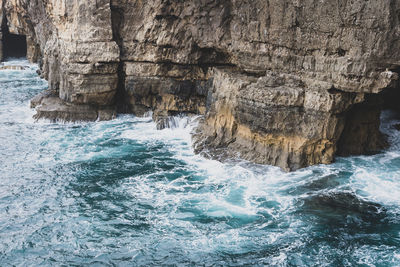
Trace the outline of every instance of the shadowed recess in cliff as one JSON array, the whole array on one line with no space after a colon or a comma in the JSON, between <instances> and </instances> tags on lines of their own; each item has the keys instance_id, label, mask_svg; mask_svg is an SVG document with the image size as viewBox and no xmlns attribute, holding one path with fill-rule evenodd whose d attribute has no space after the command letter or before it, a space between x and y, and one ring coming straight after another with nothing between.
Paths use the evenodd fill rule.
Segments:
<instances>
[{"instance_id":1,"label":"shadowed recess in cliff","mask_svg":"<svg viewBox=\"0 0 400 267\"><path fill-rule=\"evenodd\" d=\"M397 111L400 113L400 82L398 81L397 80L397 84L391 88L388 88L381 93L381 95L383 99L383 108L385 109L389 109ZM398 73L396 74L400 75L400 67L396 67L398 68L393 69L393 72Z\"/></svg>"},{"instance_id":2,"label":"shadowed recess in cliff","mask_svg":"<svg viewBox=\"0 0 400 267\"><path fill-rule=\"evenodd\" d=\"M27 47L26 36L24 35L19 35L10 33L7 25L7 21L8 20L4 19L2 25L3 25L1 30L3 34L2 42L3 44L3 55L5 59L10 58L26 58L27 54Z\"/></svg>"},{"instance_id":3,"label":"shadowed recess in cliff","mask_svg":"<svg viewBox=\"0 0 400 267\"><path fill-rule=\"evenodd\" d=\"M390 118L394 120L396 120L400 119L400 103L399 105L400 99L400 82L398 82L396 86L392 88L390 88L382 92L381 95L383 99L383 109L391 111L390 112ZM400 132L400 124L398 123L392 126L395 130L399 130ZM400 74L400 68L399 68L395 71Z\"/></svg>"},{"instance_id":4,"label":"shadowed recess in cliff","mask_svg":"<svg viewBox=\"0 0 400 267\"><path fill-rule=\"evenodd\" d=\"M364 102L353 106L345 115L346 122L342 134L338 143L338 155L343 156L369 154L375 154L388 146L385 135L381 133L380 128L381 123L380 118L381 112L384 107L381 95L367 95Z\"/></svg>"},{"instance_id":5,"label":"shadowed recess in cliff","mask_svg":"<svg viewBox=\"0 0 400 267\"><path fill-rule=\"evenodd\" d=\"M113 39L117 44L119 48L120 54L119 64L117 69L118 79L116 98L115 102L116 102L117 113L128 113L128 110L125 98L125 75L123 63L121 59L123 55L122 54L122 38L120 32L121 26L123 23L124 18L123 11L118 7L113 5L112 0L110 5L111 11L111 15L112 27Z\"/></svg>"},{"instance_id":6,"label":"shadowed recess in cliff","mask_svg":"<svg viewBox=\"0 0 400 267\"><path fill-rule=\"evenodd\" d=\"M400 107L399 103L400 99L400 84L397 80L395 84L385 89L380 94L367 94L365 97L365 101L352 107L345 115L346 123L338 144L338 155L343 156L367 154L375 154L388 147L387 137L380 131L381 121L381 114L382 110L391 110L395 120L400 117ZM396 73L399 73L400 69L398 68L392 70Z\"/></svg>"}]
</instances>

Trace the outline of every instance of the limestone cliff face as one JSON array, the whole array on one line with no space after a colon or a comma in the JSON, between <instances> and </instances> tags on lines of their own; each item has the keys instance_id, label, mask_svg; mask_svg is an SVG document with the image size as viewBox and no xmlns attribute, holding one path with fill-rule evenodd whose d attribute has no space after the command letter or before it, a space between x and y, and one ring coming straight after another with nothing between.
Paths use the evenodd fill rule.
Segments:
<instances>
[{"instance_id":1,"label":"limestone cliff face","mask_svg":"<svg viewBox=\"0 0 400 267\"><path fill-rule=\"evenodd\" d=\"M50 89L54 91L57 99L46 98L38 109L38 116L54 118L60 117L67 120L92 120L100 116L100 111L105 110L109 111L106 118L111 118L118 80L117 69L119 62L119 49L113 38L111 20L111 11L109 1L91 1L80 3L83 1L64 1L52 0L48 1L10 0L3 0L3 13L6 17L7 27L11 33L27 35L28 57L31 61L40 61L42 76L48 80ZM83 110L92 110L92 115L89 114Z\"/></svg>"},{"instance_id":2,"label":"limestone cliff face","mask_svg":"<svg viewBox=\"0 0 400 267\"><path fill-rule=\"evenodd\" d=\"M332 162L336 154L345 155L367 153L379 150L384 146L379 130L380 92L397 87L397 74L400 64L400 2L396 0L355 1L275 0L158 0L144 1L122 0L71 1L59 0L0 0L9 31L27 36L28 59L40 61L42 74L49 82L51 90L33 100L33 106L38 106L38 117L59 118L66 120L112 119L116 111L140 114L150 110L162 129L168 116L180 113L203 114L204 118L194 135L196 152L209 151L212 155L237 156L256 162L277 165L289 171L314 164Z\"/></svg>"}]
</instances>

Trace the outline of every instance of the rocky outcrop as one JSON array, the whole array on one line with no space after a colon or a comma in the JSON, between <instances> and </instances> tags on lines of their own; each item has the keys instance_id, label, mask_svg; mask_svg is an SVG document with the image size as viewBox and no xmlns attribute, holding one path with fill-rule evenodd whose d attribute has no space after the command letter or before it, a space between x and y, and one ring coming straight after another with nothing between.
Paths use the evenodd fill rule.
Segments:
<instances>
[{"instance_id":1,"label":"rocky outcrop","mask_svg":"<svg viewBox=\"0 0 400 267\"><path fill-rule=\"evenodd\" d=\"M44 118L53 122L66 122L87 121L106 120L110 120L116 118L116 110L114 106L97 106L86 104L84 105L80 104L76 104L69 102L63 100L59 98L57 91L53 90L47 90L34 97L31 101L31 108L36 108L37 112L33 117L38 120Z\"/></svg>"},{"instance_id":2,"label":"rocky outcrop","mask_svg":"<svg viewBox=\"0 0 400 267\"><path fill-rule=\"evenodd\" d=\"M85 111L92 114L99 114L100 110L112 110L109 106L114 106L114 101L118 80L117 69L119 62L119 48L113 40L111 21L110 1L96 1L88 3L80 3L76 1L45 1L3 0L3 12L6 16L7 28L12 33L25 35L27 44L27 56L29 60L34 61L38 60L41 66L41 75L49 81L49 87L57 92L58 100L42 98L46 103L39 103L37 117L53 119L57 117L73 119L100 119L92 115L84 116ZM81 111L79 117L75 114L65 115L71 110L75 110L74 106ZM111 118L114 111L104 117Z\"/></svg>"},{"instance_id":3,"label":"rocky outcrop","mask_svg":"<svg viewBox=\"0 0 400 267\"><path fill-rule=\"evenodd\" d=\"M332 162L337 154L344 155L375 152L385 146L379 131L379 116L382 105L380 93L396 87L400 62L400 4L397 0L367 1L361 0L349 1L229 0L175 1L163 0L141 1L113 0L109 1L1 0L9 32L27 35L28 58L40 61L42 77L48 79L50 88L57 95L43 98L37 103L38 117L59 118L71 120L112 118L116 111L140 115L151 110L161 129L167 124L168 117L179 113L203 114L204 118L194 135L196 152L206 151L215 156L237 156L257 162L276 165L291 170L315 164ZM76 110L80 115L66 115Z\"/></svg>"},{"instance_id":4,"label":"rocky outcrop","mask_svg":"<svg viewBox=\"0 0 400 267\"><path fill-rule=\"evenodd\" d=\"M16 65L8 65L4 66L0 65L0 70L24 70L28 67Z\"/></svg>"}]
</instances>

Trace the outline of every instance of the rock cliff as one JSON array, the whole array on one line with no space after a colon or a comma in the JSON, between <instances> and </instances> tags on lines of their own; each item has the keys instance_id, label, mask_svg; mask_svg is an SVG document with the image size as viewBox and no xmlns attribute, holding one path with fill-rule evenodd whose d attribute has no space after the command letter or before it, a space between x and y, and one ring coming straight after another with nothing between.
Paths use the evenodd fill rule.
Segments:
<instances>
[{"instance_id":1,"label":"rock cliff","mask_svg":"<svg viewBox=\"0 0 400 267\"><path fill-rule=\"evenodd\" d=\"M381 93L396 90L400 59L400 2L396 0L339 0L335 1L323 0L154 0L147 1L119 0L74 1L57 0L0 0L2 31L26 36L28 60L40 62L41 75L49 81L49 90L33 100L31 105L37 108L37 117L71 121L82 120L111 119L118 112L140 115L151 110L160 128L167 126L169 116L181 113L205 115L194 136L194 150L221 157L239 157L260 163L270 164L291 170L315 164L332 162L335 155L363 154L377 151L386 145L379 131L379 116L384 98Z\"/></svg>"}]
</instances>

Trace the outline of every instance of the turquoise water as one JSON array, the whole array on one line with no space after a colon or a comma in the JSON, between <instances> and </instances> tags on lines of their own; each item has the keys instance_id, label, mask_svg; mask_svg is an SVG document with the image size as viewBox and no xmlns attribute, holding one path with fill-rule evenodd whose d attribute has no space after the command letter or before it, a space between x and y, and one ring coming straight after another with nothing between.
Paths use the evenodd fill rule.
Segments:
<instances>
[{"instance_id":1,"label":"turquoise water","mask_svg":"<svg viewBox=\"0 0 400 267\"><path fill-rule=\"evenodd\" d=\"M29 99L46 87L46 82L37 78L35 64L28 69L24 71L0 71L0 266L244 266L400 266L400 133L391 127L400 120L388 111L383 114L383 130L390 136L391 148L380 155L344 158L329 166L315 166L291 173L285 173L274 167L256 165L241 161L225 163L209 160L193 154L190 144L190 132L196 124L196 120L180 118L178 128L158 131L150 118L137 118L133 116L121 116L110 122L67 124L52 124L44 121L34 122L32 118L33 112L29 107ZM13 61L6 64L29 64L23 61Z\"/></svg>"}]
</instances>

